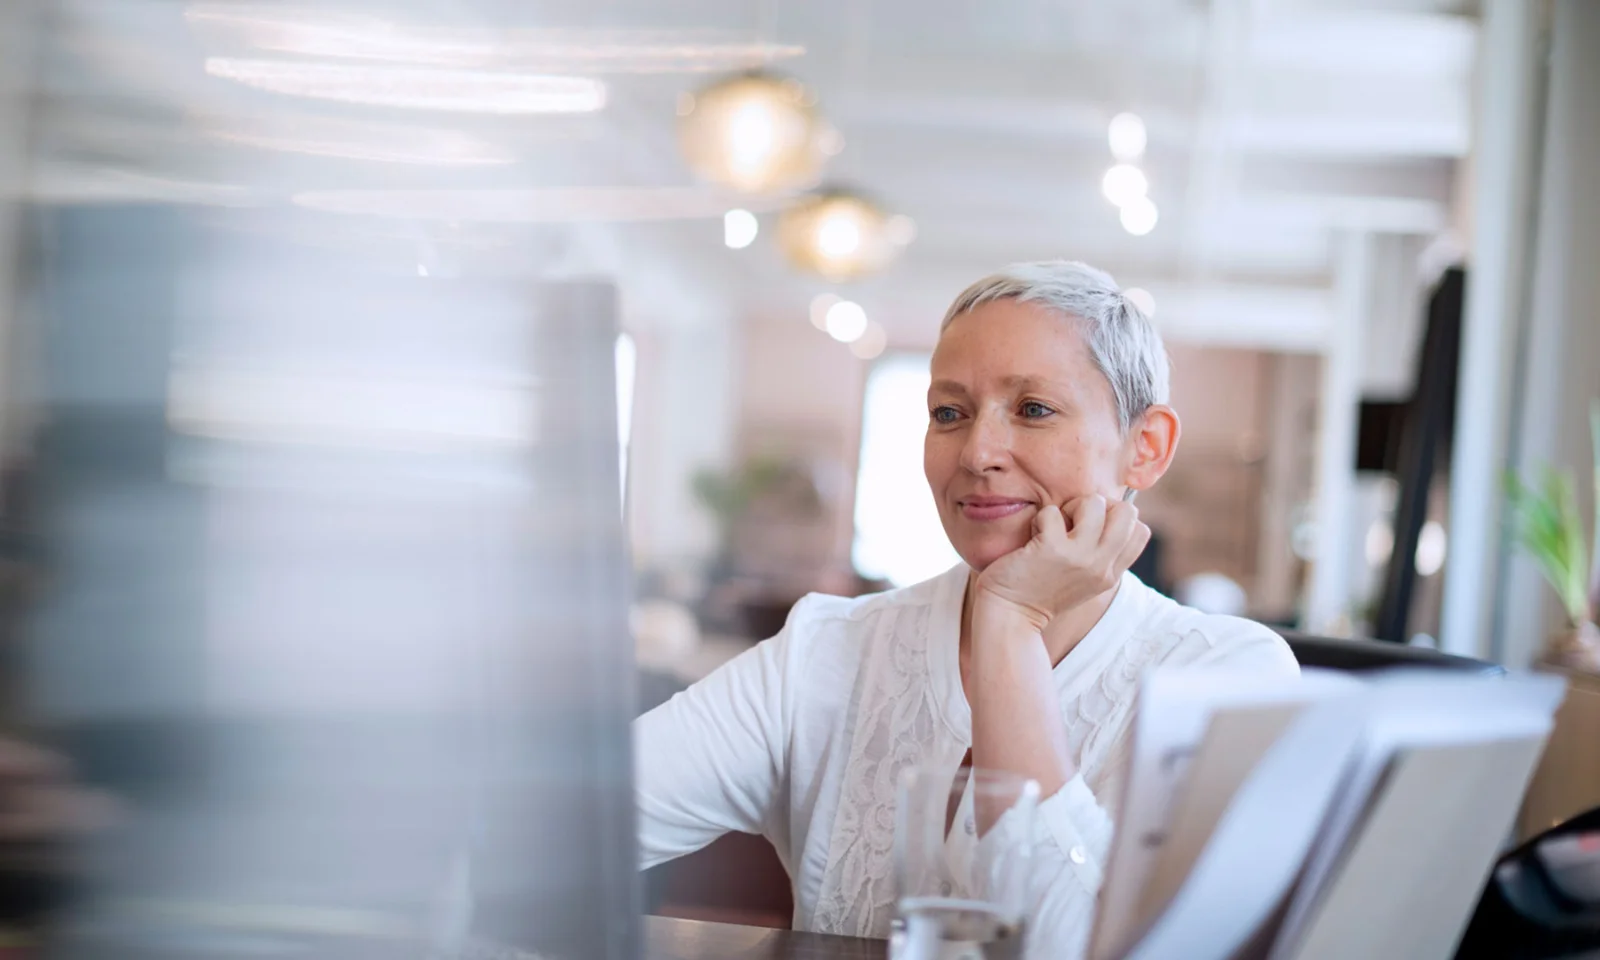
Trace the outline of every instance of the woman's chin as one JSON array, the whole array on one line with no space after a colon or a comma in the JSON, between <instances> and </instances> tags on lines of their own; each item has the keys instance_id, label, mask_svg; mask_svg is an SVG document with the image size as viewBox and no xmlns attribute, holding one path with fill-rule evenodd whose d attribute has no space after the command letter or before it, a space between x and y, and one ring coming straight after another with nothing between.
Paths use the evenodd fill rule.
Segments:
<instances>
[{"instance_id":1,"label":"woman's chin","mask_svg":"<svg viewBox=\"0 0 1600 960\"><path fill-rule=\"evenodd\" d=\"M992 563L1026 545L1028 537L1015 538L985 537L987 538L969 540L954 544L958 553L970 568L980 573Z\"/></svg>"}]
</instances>

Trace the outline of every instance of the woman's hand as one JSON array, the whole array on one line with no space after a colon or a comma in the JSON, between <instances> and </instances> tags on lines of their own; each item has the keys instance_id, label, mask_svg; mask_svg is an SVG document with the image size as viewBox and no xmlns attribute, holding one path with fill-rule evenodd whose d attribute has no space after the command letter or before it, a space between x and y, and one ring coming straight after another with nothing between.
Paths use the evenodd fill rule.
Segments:
<instances>
[{"instance_id":1,"label":"woman's hand","mask_svg":"<svg viewBox=\"0 0 1600 960\"><path fill-rule=\"evenodd\" d=\"M1137 508L1130 502L1108 502L1103 496L1095 495L1068 502L1064 509L1049 504L1038 511L1034 517L1032 538L1026 545L993 562L977 579L974 600L1019 615L1041 633L1052 619L1115 587L1121 576L1141 554L1150 539L1150 529L1139 520Z\"/></svg>"}]
</instances>

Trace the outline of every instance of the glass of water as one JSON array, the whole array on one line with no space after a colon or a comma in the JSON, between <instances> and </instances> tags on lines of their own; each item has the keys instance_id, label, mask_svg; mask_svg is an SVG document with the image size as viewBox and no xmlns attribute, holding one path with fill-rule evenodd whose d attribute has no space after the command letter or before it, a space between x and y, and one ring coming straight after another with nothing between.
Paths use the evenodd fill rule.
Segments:
<instances>
[{"instance_id":1,"label":"glass of water","mask_svg":"<svg viewBox=\"0 0 1600 960\"><path fill-rule=\"evenodd\" d=\"M1030 882L1035 818L1041 788L1034 780L1008 773L965 767L958 769L917 766L909 769L901 776L896 813L894 859L897 902L889 949L892 960L1015 960L1022 957L1032 893Z\"/></svg>"}]
</instances>

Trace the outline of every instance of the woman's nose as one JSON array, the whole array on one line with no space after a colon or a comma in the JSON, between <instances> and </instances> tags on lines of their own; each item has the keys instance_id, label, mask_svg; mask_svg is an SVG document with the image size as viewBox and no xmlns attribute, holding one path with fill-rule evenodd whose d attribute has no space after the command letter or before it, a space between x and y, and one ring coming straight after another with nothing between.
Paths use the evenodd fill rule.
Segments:
<instances>
[{"instance_id":1,"label":"woman's nose","mask_svg":"<svg viewBox=\"0 0 1600 960\"><path fill-rule=\"evenodd\" d=\"M978 417L972 424L962 449L961 467L971 472L979 473L1002 468L1010 458L1010 428L992 417Z\"/></svg>"}]
</instances>

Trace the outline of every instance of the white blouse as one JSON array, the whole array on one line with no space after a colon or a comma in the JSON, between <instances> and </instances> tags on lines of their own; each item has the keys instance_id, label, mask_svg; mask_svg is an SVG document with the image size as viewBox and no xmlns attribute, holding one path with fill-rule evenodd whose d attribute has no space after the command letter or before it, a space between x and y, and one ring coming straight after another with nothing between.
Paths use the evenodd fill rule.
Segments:
<instances>
[{"instance_id":1,"label":"white blouse","mask_svg":"<svg viewBox=\"0 0 1600 960\"><path fill-rule=\"evenodd\" d=\"M947 766L954 773L971 743L971 715L958 670L959 623L969 570L960 566L916 586L854 599L811 594L796 604L782 630L635 722L636 776L642 864L644 868L698 850L730 830L762 834L773 843L794 884L796 930L886 938L893 910L892 847L898 774L909 765ZM1053 670L1077 776L1039 806L1035 862L1046 878L1029 941L1045 936L1055 957L1080 957L1086 945L1130 747L1130 719L1138 680L1155 667L1224 664L1291 677L1299 670L1285 642L1270 629L1250 621L1207 614L1176 604L1127 573L1105 615Z\"/></svg>"}]
</instances>

